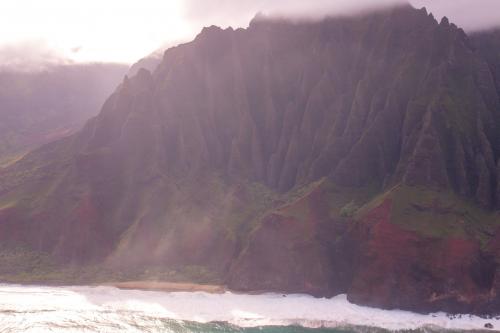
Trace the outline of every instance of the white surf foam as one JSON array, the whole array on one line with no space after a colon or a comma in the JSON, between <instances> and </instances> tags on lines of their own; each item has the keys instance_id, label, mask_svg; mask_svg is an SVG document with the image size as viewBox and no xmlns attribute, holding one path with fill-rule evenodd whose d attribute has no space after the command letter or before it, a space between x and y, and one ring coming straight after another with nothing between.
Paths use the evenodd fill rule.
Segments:
<instances>
[{"instance_id":1,"label":"white surf foam","mask_svg":"<svg viewBox=\"0 0 500 333\"><path fill-rule=\"evenodd\" d=\"M44 287L9 285L0 285L0 311L12 311L29 312L34 316L41 316L35 320L60 321L63 312L66 321L79 320L73 315L84 316L89 315L97 318L106 313L106 320L114 322L115 328L120 326L120 314L135 314L157 318L165 318L200 322L223 321L243 327L250 327L268 325L299 325L310 327L370 326L394 330L405 330L432 327L472 330L484 329L485 323L492 323L496 329L500 329L500 319L487 319L468 315L452 319L444 313L423 315L405 311L393 310L389 311L354 305L348 302L344 294L330 299L320 299L305 295L284 295L278 294L246 295L229 293L221 294L210 294L199 292L176 292L172 293L132 290L122 290L111 287Z\"/></svg>"}]
</instances>

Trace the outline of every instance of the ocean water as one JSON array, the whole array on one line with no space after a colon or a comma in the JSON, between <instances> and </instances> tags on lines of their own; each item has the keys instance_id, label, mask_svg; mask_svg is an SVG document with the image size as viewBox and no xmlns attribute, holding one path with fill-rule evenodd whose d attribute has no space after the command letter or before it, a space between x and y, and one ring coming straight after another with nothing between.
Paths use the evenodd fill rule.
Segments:
<instances>
[{"instance_id":1,"label":"ocean water","mask_svg":"<svg viewBox=\"0 0 500 333\"><path fill-rule=\"evenodd\" d=\"M176 292L172 293L132 290L121 290L111 287L53 287L4 285L0 285L0 332L180 332L185 333L198 332L291 333L410 332L459 332L465 330L477 332L484 330L484 324L490 323L500 330L500 319L485 319L469 315L453 318L443 313L424 315L403 311L388 311L359 306L349 303L344 294L331 299L319 299L304 295L284 295L278 294L246 295L229 293L221 294L210 294L199 292Z\"/></svg>"}]
</instances>

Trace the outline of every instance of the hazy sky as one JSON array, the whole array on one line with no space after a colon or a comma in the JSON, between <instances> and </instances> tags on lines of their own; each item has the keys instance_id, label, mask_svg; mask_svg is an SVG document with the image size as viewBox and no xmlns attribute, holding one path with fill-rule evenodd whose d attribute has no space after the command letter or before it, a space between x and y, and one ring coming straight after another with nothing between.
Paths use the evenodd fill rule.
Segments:
<instances>
[{"instance_id":1,"label":"hazy sky","mask_svg":"<svg viewBox=\"0 0 500 333\"><path fill-rule=\"evenodd\" d=\"M203 26L214 24L222 26L246 26L257 11L294 16L310 16L353 13L364 9L404 2L406 0L0 0L0 65L6 65L55 61L62 58L78 61L109 61L131 63L163 46L191 39ZM450 20L470 31L500 25L500 0L411 0L416 7L425 6L439 18L445 14Z\"/></svg>"}]
</instances>

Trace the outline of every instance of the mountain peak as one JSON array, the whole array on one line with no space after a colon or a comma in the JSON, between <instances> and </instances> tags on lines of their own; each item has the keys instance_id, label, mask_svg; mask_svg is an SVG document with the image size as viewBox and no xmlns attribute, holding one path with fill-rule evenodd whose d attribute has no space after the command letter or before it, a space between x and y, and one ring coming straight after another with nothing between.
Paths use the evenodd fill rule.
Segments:
<instances>
[{"instance_id":1,"label":"mountain peak","mask_svg":"<svg viewBox=\"0 0 500 333\"><path fill-rule=\"evenodd\" d=\"M445 16L444 15L440 22L440 25L444 27L446 27L450 26L450 23L447 17Z\"/></svg>"}]
</instances>

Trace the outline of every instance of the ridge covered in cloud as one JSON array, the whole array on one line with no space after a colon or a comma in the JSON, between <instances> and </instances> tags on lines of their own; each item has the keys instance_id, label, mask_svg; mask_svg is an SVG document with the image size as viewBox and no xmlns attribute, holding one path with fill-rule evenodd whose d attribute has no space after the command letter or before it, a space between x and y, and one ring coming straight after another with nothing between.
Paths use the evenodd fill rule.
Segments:
<instances>
[{"instance_id":1,"label":"ridge covered in cloud","mask_svg":"<svg viewBox=\"0 0 500 333\"><path fill-rule=\"evenodd\" d=\"M298 0L214 0L201 2L196 0L184 0L185 9L187 18L193 21L199 21L226 26L242 26L242 22L248 22L256 12L262 12L269 15L285 16L299 18L320 18L326 16L344 15L355 14L360 12L384 7L397 5L410 4L417 8L425 7L439 19L445 15L454 23L470 32L500 26L500 0L355 0L314 0L310 1Z\"/></svg>"},{"instance_id":2,"label":"ridge covered in cloud","mask_svg":"<svg viewBox=\"0 0 500 333\"><path fill-rule=\"evenodd\" d=\"M364 11L397 5L406 4L407 0L315 0L311 1L297 0L215 0L202 2L195 0L184 0L186 17L190 20L196 22L203 22L207 25L212 24L237 27L245 26L256 14L260 12L266 15L295 18L316 18L320 19L326 16L339 15L351 15Z\"/></svg>"}]
</instances>

